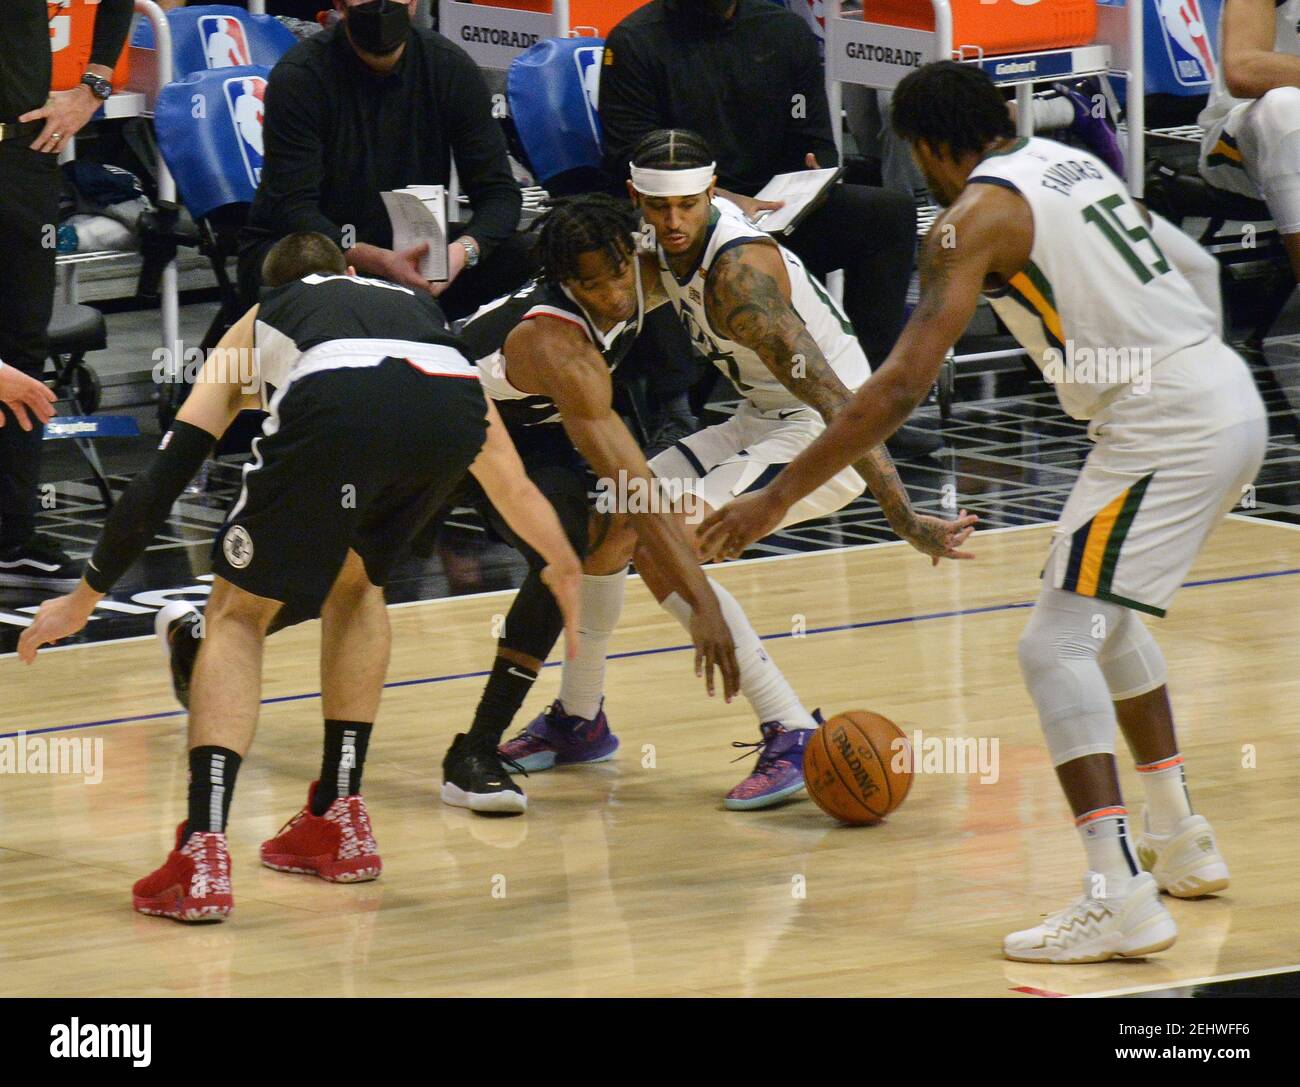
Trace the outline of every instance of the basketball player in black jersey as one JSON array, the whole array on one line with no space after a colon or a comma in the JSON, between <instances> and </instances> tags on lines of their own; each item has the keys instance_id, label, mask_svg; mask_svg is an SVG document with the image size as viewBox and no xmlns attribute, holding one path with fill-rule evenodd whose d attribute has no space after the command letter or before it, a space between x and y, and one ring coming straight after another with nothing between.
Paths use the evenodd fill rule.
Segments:
<instances>
[{"instance_id":1,"label":"basketball player in black jersey","mask_svg":"<svg viewBox=\"0 0 1300 1087\"><path fill-rule=\"evenodd\" d=\"M151 540L179 494L241 408L270 410L238 498L217 539L205 635L194 668L190 718L188 819L178 827L176 847L161 868L135 884L132 905L141 912L189 922L221 921L234 908L225 827L238 769L253 739L258 714L263 639L278 611L322 618L321 680L326 741L320 777L309 789L308 805L260 849L263 865L343 883L375 879L382 865L360 790L362 767L386 672L390 637L382 589L390 567L410 538L470 471L516 533L545 559L539 578L553 592L574 638L580 568L552 507L529 481L499 417L481 388L477 370L431 298L399 285L356 277L332 242L320 234L297 234L280 241L267 257L264 280L275 288L231 328L211 356L150 467L135 480L112 511L77 590L45 603L20 640L19 656L31 664L39 647L81 630L94 607Z\"/></svg>"},{"instance_id":2,"label":"basketball player in black jersey","mask_svg":"<svg viewBox=\"0 0 1300 1087\"><path fill-rule=\"evenodd\" d=\"M596 477L649 487L654 477L641 450L613 406L612 375L639 332L649 289L664 299L655 276L643 283L635 242L639 221L631 206L600 194L559 201L540 226L539 247L544 274L514 294L481 308L460 330L480 369L484 388L505 420L530 477L554 506L576 551L585 554L583 586L584 637L607 642L614 624L601 622L610 588L617 593L615 619L621 604L625 558L606 545L626 522L692 607L691 634L697 648L697 668L718 663L728 700L739 684L733 643L721 610L667 501L651 512L628 515L595 511L588 496ZM560 615L540 581L541 558L502 524L500 515L481 493L460 496L478 507L498 533L520 549L532 567L507 616L494 666L468 734L457 737L444 762L442 800L483 812L523 812L526 797L509 775L497 748L560 632ZM557 759L563 761L566 741L577 740L582 762L607 760L618 746L602 714L587 722L582 737L556 734Z\"/></svg>"}]
</instances>

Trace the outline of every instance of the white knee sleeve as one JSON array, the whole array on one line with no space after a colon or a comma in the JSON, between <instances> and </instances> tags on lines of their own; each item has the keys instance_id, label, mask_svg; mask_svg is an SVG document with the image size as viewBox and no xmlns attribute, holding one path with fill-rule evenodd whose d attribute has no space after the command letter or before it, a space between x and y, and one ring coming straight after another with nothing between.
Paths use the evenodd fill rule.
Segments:
<instances>
[{"instance_id":1,"label":"white knee sleeve","mask_svg":"<svg viewBox=\"0 0 1300 1087\"><path fill-rule=\"evenodd\" d=\"M1024 680L1039 713L1040 722L1054 767L1091 754L1114 754L1117 725L1111 694L1099 660L1105 641L1121 619L1122 606L1044 586L1019 644L1019 659Z\"/></svg>"},{"instance_id":2,"label":"white knee sleeve","mask_svg":"<svg viewBox=\"0 0 1300 1087\"><path fill-rule=\"evenodd\" d=\"M1098 659L1113 701L1121 701L1145 694L1164 685L1167 677L1165 661L1158 645L1145 625L1134 611L1124 608L1116 625L1111 629Z\"/></svg>"},{"instance_id":3,"label":"white knee sleeve","mask_svg":"<svg viewBox=\"0 0 1300 1087\"><path fill-rule=\"evenodd\" d=\"M1269 91L1255 102L1247 113L1245 122L1254 159L1252 171L1280 234L1300 234L1300 87L1280 87Z\"/></svg>"}]
</instances>

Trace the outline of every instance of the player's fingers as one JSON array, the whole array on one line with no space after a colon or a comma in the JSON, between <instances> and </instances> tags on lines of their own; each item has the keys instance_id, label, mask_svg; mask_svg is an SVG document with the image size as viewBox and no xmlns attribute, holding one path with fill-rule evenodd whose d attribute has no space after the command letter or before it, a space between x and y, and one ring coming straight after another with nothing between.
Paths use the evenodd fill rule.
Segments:
<instances>
[{"instance_id":1,"label":"player's fingers","mask_svg":"<svg viewBox=\"0 0 1300 1087\"><path fill-rule=\"evenodd\" d=\"M32 424L28 415L25 404L21 401L13 401L10 405L12 411L21 429L25 431L32 431Z\"/></svg>"},{"instance_id":2,"label":"player's fingers","mask_svg":"<svg viewBox=\"0 0 1300 1087\"><path fill-rule=\"evenodd\" d=\"M734 645L728 644L723 646L721 666L724 688L724 700L730 702L738 692L740 687L740 672L738 663L735 656Z\"/></svg>"}]
</instances>

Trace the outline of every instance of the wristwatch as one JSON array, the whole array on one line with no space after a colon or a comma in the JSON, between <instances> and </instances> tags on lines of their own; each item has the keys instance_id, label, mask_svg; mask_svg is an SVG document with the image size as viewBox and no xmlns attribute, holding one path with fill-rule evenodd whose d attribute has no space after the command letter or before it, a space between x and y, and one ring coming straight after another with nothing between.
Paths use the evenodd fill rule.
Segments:
<instances>
[{"instance_id":1,"label":"wristwatch","mask_svg":"<svg viewBox=\"0 0 1300 1087\"><path fill-rule=\"evenodd\" d=\"M113 88L110 80L90 73L85 73L79 82L89 87L96 98L102 101L106 100L113 94Z\"/></svg>"},{"instance_id":2,"label":"wristwatch","mask_svg":"<svg viewBox=\"0 0 1300 1087\"><path fill-rule=\"evenodd\" d=\"M466 255L465 264L465 268L474 268L479 262L481 254L479 245L473 237L468 235L463 235L456 240L463 246Z\"/></svg>"}]
</instances>

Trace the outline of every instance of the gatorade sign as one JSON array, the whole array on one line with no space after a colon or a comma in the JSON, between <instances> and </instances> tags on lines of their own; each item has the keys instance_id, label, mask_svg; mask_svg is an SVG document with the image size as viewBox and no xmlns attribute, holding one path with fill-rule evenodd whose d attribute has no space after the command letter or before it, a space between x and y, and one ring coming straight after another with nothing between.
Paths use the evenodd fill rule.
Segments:
<instances>
[{"instance_id":1,"label":"gatorade sign","mask_svg":"<svg viewBox=\"0 0 1300 1087\"><path fill-rule=\"evenodd\" d=\"M829 19L826 25L826 59L833 79L891 89L910 72L933 59L935 35L926 31L846 19Z\"/></svg>"},{"instance_id":2,"label":"gatorade sign","mask_svg":"<svg viewBox=\"0 0 1300 1087\"><path fill-rule=\"evenodd\" d=\"M480 67L496 70L507 70L514 59L539 41L555 34L555 18L551 13L495 7L444 0L439 9L440 33L461 46Z\"/></svg>"}]
</instances>

